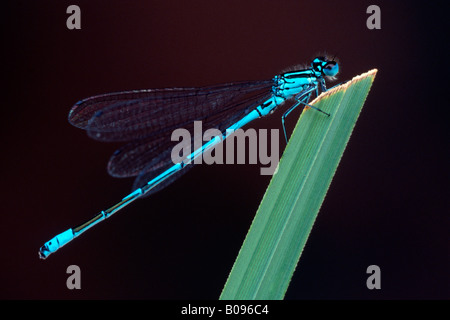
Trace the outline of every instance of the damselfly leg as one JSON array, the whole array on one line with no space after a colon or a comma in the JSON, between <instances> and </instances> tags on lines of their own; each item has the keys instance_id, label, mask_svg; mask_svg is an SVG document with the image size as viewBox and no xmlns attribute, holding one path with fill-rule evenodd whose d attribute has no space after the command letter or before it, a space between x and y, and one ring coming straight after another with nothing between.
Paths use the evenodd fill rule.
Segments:
<instances>
[{"instance_id":1,"label":"damselfly leg","mask_svg":"<svg viewBox=\"0 0 450 320\"><path fill-rule=\"evenodd\" d=\"M318 91L317 86L314 87L296 96L295 98L297 102L286 111L282 116L282 124L285 137L286 141L286 145L288 143L288 139L286 130L285 125L285 120L288 115L296 108L301 104L302 104L322 113L328 115L326 116L330 116L330 114L312 105L308 104L309 101L312 93L314 91L316 92L316 96L318 96ZM326 89L322 91L327 91Z\"/></svg>"}]
</instances>

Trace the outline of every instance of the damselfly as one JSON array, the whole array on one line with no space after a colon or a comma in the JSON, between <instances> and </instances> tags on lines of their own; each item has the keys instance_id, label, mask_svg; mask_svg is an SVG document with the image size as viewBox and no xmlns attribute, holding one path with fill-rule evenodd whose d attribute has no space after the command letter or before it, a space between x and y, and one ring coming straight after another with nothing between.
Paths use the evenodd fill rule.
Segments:
<instances>
[{"instance_id":1,"label":"damselfly","mask_svg":"<svg viewBox=\"0 0 450 320\"><path fill-rule=\"evenodd\" d=\"M213 149L221 140L212 139L193 151L184 162L173 163L171 159L171 131L181 127L192 130L194 121L203 121L203 127L220 129L224 141L230 133L242 127L251 121L269 114L286 101L291 99L295 102L282 116L283 129L287 141L287 136L284 121L288 114L298 106L308 106L328 116L329 114L313 106L308 104L312 94L319 95L319 90L326 91L325 78L335 76L340 69L334 58L318 57L312 61L310 68L286 72L276 76L270 80L239 82L199 88L175 88L129 91L100 95L78 101L69 112L69 120L71 124L87 131L89 136L99 141L129 141L126 145L115 152L108 163L108 172L115 177L136 177L132 192L107 210L102 211L86 222L59 234L42 246L39 252L40 257L44 259L64 245L93 226L109 217L137 199L142 198L162 189L177 179L190 168L189 164L202 154Z\"/></svg>"}]
</instances>

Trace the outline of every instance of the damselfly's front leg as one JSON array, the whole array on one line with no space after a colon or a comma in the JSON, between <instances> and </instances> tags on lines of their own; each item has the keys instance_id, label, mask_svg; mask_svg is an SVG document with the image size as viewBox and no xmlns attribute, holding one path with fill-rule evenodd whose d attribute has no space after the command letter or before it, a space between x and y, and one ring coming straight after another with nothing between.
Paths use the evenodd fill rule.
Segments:
<instances>
[{"instance_id":1,"label":"damselfly's front leg","mask_svg":"<svg viewBox=\"0 0 450 320\"><path fill-rule=\"evenodd\" d=\"M328 116L330 116L330 114L316 107L309 104L308 103L312 92L315 91L317 96L318 92L317 86L314 87L296 96L295 97L295 98L297 102L286 111L282 116L282 124L285 137L287 144L288 140L285 125L285 118L297 107L301 104L302 104L327 115Z\"/></svg>"}]
</instances>

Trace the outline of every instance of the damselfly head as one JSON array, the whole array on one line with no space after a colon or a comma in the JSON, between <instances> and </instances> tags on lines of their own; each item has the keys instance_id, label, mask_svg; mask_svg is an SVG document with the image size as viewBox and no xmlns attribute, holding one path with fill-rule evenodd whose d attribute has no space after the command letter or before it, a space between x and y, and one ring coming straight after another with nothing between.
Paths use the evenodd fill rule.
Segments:
<instances>
[{"instance_id":1,"label":"damselfly head","mask_svg":"<svg viewBox=\"0 0 450 320\"><path fill-rule=\"evenodd\" d=\"M329 77L335 77L339 71L339 67L338 63L334 58L330 59L325 57L317 57L312 61L311 65L313 70L319 72L324 76Z\"/></svg>"}]
</instances>

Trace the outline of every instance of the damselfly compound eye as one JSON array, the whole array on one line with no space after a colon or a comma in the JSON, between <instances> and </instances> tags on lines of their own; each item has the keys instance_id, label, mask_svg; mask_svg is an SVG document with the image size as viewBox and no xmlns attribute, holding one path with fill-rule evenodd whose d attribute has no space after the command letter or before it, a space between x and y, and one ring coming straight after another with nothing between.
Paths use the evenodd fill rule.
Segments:
<instances>
[{"instance_id":1,"label":"damselfly compound eye","mask_svg":"<svg viewBox=\"0 0 450 320\"><path fill-rule=\"evenodd\" d=\"M333 61L332 62L328 62L323 69L323 74L327 76L333 77L334 76L338 73L339 69L339 67L337 63Z\"/></svg>"}]
</instances>

